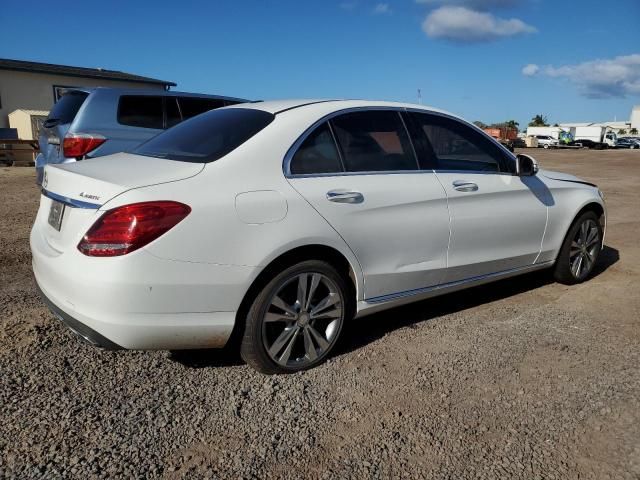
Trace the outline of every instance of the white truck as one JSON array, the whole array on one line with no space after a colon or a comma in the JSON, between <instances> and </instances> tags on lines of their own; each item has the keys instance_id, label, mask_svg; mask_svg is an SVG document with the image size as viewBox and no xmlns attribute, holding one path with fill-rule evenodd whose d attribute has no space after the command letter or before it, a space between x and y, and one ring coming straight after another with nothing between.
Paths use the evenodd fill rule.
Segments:
<instances>
[{"instance_id":1,"label":"white truck","mask_svg":"<svg viewBox=\"0 0 640 480\"><path fill-rule=\"evenodd\" d=\"M600 148L615 147L617 140L617 135L607 127L597 126L583 126L579 127L572 127L572 133L575 143L581 143L585 146L591 148Z\"/></svg>"},{"instance_id":2,"label":"white truck","mask_svg":"<svg viewBox=\"0 0 640 480\"><path fill-rule=\"evenodd\" d=\"M527 130L526 135L535 137L542 136L546 136L551 137L556 140L559 140L560 133L568 130L560 127L541 126L543 127L528 127Z\"/></svg>"}]
</instances>

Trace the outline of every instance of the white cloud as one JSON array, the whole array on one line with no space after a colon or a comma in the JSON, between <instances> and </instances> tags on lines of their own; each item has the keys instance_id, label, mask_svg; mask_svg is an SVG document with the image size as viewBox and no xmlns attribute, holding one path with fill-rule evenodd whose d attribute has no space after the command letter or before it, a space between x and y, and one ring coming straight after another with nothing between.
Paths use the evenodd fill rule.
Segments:
<instances>
[{"instance_id":1,"label":"white cloud","mask_svg":"<svg viewBox=\"0 0 640 480\"><path fill-rule=\"evenodd\" d=\"M376 4L373 10L374 15L375 14L388 14L392 12L388 3L379 3L377 4Z\"/></svg>"},{"instance_id":2,"label":"white cloud","mask_svg":"<svg viewBox=\"0 0 640 480\"><path fill-rule=\"evenodd\" d=\"M529 64L522 68L522 74L526 76L534 76L539 72L540 68L538 65L534 64Z\"/></svg>"},{"instance_id":3,"label":"white cloud","mask_svg":"<svg viewBox=\"0 0 640 480\"><path fill-rule=\"evenodd\" d=\"M592 98L603 98L622 97L640 95L640 53L624 56L620 56L610 59L600 59L573 65L566 65L557 67L547 66L541 69L541 73L549 77L566 79L577 87L582 95Z\"/></svg>"},{"instance_id":4,"label":"white cloud","mask_svg":"<svg viewBox=\"0 0 640 480\"><path fill-rule=\"evenodd\" d=\"M523 0L416 0L416 3L421 4L439 6L463 6L479 10L487 10L491 8L510 7L517 5L523 2Z\"/></svg>"},{"instance_id":5,"label":"white cloud","mask_svg":"<svg viewBox=\"0 0 640 480\"><path fill-rule=\"evenodd\" d=\"M490 41L506 37L536 32L535 28L518 19L505 19L497 17L489 13L476 11L462 6L442 6L429 14L422 24L423 31L430 37L443 39L455 42L468 43Z\"/></svg>"}]
</instances>

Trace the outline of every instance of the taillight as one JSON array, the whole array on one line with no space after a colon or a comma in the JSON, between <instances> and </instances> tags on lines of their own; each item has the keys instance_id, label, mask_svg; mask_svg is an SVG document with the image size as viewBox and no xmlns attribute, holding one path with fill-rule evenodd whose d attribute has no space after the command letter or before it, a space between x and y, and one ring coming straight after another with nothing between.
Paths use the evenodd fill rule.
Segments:
<instances>
[{"instance_id":1,"label":"taillight","mask_svg":"<svg viewBox=\"0 0 640 480\"><path fill-rule=\"evenodd\" d=\"M85 255L92 256L106 257L124 255L142 247L164 234L185 218L191 211L190 207L181 203L172 201L154 201L127 205L115 208L104 213L89 230L78 245L78 249Z\"/></svg>"},{"instance_id":2,"label":"taillight","mask_svg":"<svg viewBox=\"0 0 640 480\"><path fill-rule=\"evenodd\" d=\"M96 134L74 133L68 133L63 140L63 155L68 158L75 157L82 157L104 143L106 139L104 136Z\"/></svg>"}]
</instances>

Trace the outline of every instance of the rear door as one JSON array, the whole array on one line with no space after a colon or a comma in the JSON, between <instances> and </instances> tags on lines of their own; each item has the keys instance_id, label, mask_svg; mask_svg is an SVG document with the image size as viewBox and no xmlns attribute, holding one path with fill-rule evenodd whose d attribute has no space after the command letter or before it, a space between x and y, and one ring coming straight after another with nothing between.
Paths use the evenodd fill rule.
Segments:
<instances>
[{"instance_id":1,"label":"rear door","mask_svg":"<svg viewBox=\"0 0 640 480\"><path fill-rule=\"evenodd\" d=\"M367 300L435 285L441 282L446 268L446 255L449 238L449 218L445 193L433 172L419 170L414 152L400 112L392 110L362 110L339 115L317 126L304 140L288 159L287 174L290 183L332 226L344 239L356 256L363 270L365 296Z\"/></svg>"},{"instance_id":2,"label":"rear door","mask_svg":"<svg viewBox=\"0 0 640 480\"><path fill-rule=\"evenodd\" d=\"M551 194L544 184L536 177L522 177L515 175L515 163L510 154L481 132L458 120L447 116L423 113L409 113L414 127L425 136L420 144L421 154L434 168L438 178L446 190L451 218L451 238L448 257L448 267L445 282L452 282L530 265L534 263L539 254L547 220L547 208L553 201Z\"/></svg>"},{"instance_id":3,"label":"rear door","mask_svg":"<svg viewBox=\"0 0 640 480\"><path fill-rule=\"evenodd\" d=\"M62 150L62 146L63 140L78 112L89 95L89 91L75 90L70 90L65 93L52 108L40 131L39 141L40 151L44 158L42 164L53 164L62 162L64 158Z\"/></svg>"}]
</instances>

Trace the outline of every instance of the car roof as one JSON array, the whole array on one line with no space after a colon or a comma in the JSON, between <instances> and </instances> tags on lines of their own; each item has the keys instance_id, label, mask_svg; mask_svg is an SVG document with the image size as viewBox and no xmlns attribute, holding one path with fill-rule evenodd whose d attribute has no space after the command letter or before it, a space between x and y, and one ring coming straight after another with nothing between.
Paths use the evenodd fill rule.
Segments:
<instances>
[{"instance_id":1,"label":"car roof","mask_svg":"<svg viewBox=\"0 0 640 480\"><path fill-rule=\"evenodd\" d=\"M286 112L306 112L315 110L325 113L353 108L364 108L369 107L374 108L378 107L385 108L414 109L423 110L426 112L433 112L440 113L454 117L461 118L446 111L434 107L408 103L385 101L337 99L292 99L290 100L277 100L261 101L236 105L225 108L249 108L261 110L274 114L280 114Z\"/></svg>"},{"instance_id":2,"label":"car roof","mask_svg":"<svg viewBox=\"0 0 640 480\"><path fill-rule=\"evenodd\" d=\"M90 94L96 92L100 92L111 93L115 95L150 95L173 96L204 98L216 99L234 101L241 103L250 102L250 100L236 97L188 92L147 88L124 88L102 87L72 87L64 89L66 92L79 91Z\"/></svg>"}]
</instances>

